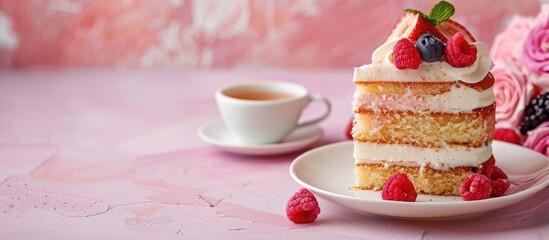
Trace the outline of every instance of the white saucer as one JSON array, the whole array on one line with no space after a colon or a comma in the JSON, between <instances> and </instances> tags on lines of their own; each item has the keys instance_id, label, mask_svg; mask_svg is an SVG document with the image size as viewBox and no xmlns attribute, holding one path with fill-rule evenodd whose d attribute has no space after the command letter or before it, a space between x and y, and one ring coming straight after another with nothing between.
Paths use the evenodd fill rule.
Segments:
<instances>
[{"instance_id":1,"label":"white saucer","mask_svg":"<svg viewBox=\"0 0 549 240\"><path fill-rule=\"evenodd\" d=\"M322 129L316 126L302 127L295 130L286 137L279 143L273 144L246 144L242 143L234 136L233 136L222 122L218 122L201 127L198 132L200 138L206 142L215 146L222 150L233 153L248 155L275 155L293 152L306 147L317 141L322 137L323 133Z\"/></svg>"},{"instance_id":2,"label":"white saucer","mask_svg":"<svg viewBox=\"0 0 549 240\"><path fill-rule=\"evenodd\" d=\"M382 200L380 192L368 191L350 191L349 189L354 183L354 176L353 141L348 141L328 145L311 150L297 157L290 166L290 174L297 183L313 191L317 196L345 207L365 213L385 216L394 218L417 219L437 219L473 216L477 214L511 205L527 198L542 190L549 185L549 179L540 182L526 189L513 194L477 201L464 201L459 197L434 196L419 194L416 202L403 202ZM497 165L507 173L511 181L525 175L534 173L549 164L549 159L535 151L516 145L498 141L494 141L492 146Z\"/></svg>"}]
</instances>

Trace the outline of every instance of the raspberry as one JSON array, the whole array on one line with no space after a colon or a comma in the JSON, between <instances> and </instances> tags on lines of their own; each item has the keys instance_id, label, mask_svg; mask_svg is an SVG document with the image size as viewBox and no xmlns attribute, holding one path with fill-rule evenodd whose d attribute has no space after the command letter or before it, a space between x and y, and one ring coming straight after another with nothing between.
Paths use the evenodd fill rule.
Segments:
<instances>
[{"instance_id":1,"label":"raspberry","mask_svg":"<svg viewBox=\"0 0 549 240\"><path fill-rule=\"evenodd\" d=\"M495 139L511 143L518 144L520 145L522 141L521 137L517 134L517 132L511 129L498 128L497 130L496 128L494 135L494 139Z\"/></svg>"},{"instance_id":2,"label":"raspberry","mask_svg":"<svg viewBox=\"0 0 549 240\"><path fill-rule=\"evenodd\" d=\"M475 61L477 57L477 50L476 46L469 44L464 38L462 34L458 32L448 39L446 46L445 55L446 53L446 59L449 64L454 67L466 67L472 65Z\"/></svg>"},{"instance_id":3,"label":"raspberry","mask_svg":"<svg viewBox=\"0 0 549 240\"><path fill-rule=\"evenodd\" d=\"M484 174L487 178L489 178L491 183L492 189L490 196L493 197L498 197L503 195L509 187L510 186L510 182L507 175L498 167L494 165L490 166L485 169Z\"/></svg>"},{"instance_id":4,"label":"raspberry","mask_svg":"<svg viewBox=\"0 0 549 240\"><path fill-rule=\"evenodd\" d=\"M479 200L485 199L489 198L492 191L492 187L490 181L486 176L478 174L472 174L464 180L460 187L460 194L462 199L466 201Z\"/></svg>"},{"instance_id":5,"label":"raspberry","mask_svg":"<svg viewBox=\"0 0 549 240\"><path fill-rule=\"evenodd\" d=\"M302 188L297 192L288 200L286 208L286 212L287 216L292 222L297 223L310 223L316 220L320 210L318 203L314 195L306 188Z\"/></svg>"},{"instance_id":6,"label":"raspberry","mask_svg":"<svg viewBox=\"0 0 549 240\"><path fill-rule=\"evenodd\" d=\"M520 133L525 134L530 130L535 128L545 121L549 120L549 92L539 95L532 99L524 111L524 117L522 122L520 126Z\"/></svg>"},{"instance_id":7,"label":"raspberry","mask_svg":"<svg viewBox=\"0 0 549 240\"><path fill-rule=\"evenodd\" d=\"M416 202L417 193L412 182L408 178L406 174L402 173L397 173L388 178L382 189L382 198L385 200L403 201L412 202Z\"/></svg>"},{"instance_id":8,"label":"raspberry","mask_svg":"<svg viewBox=\"0 0 549 240\"><path fill-rule=\"evenodd\" d=\"M487 161L482 164L482 168L484 169L490 166L495 165L495 159L492 155Z\"/></svg>"},{"instance_id":9,"label":"raspberry","mask_svg":"<svg viewBox=\"0 0 549 240\"><path fill-rule=\"evenodd\" d=\"M507 179L503 179L499 178L496 180L491 182L492 188L491 197L498 197L504 195L505 191L506 192L510 185L510 181Z\"/></svg>"},{"instance_id":10,"label":"raspberry","mask_svg":"<svg viewBox=\"0 0 549 240\"><path fill-rule=\"evenodd\" d=\"M405 38L401 38L396 44L393 50L393 59L395 66L399 69L411 68L416 69L418 68L422 61L420 54L418 50L415 46L409 39Z\"/></svg>"}]
</instances>

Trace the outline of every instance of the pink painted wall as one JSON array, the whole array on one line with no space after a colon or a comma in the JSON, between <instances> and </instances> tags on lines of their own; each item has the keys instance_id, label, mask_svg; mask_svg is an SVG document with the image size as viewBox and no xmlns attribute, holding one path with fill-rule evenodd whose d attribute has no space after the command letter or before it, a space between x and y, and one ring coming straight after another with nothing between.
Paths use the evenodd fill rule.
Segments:
<instances>
[{"instance_id":1,"label":"pink painted wall","mask_svg":"<svg viewBox=\"0 0 549 240\"><path fill-rule=\"evenodd\" d=\"M347 68L368 63L372 50L382 42L400 16L403 8L414 8L426 11L438 0L409 1L401 0L372 0L362 1L340 0L294 0L290 1L272 0L99 0L0 0L0 69L65 68L244 68L266 67L287 68ZM501 31L513 14L534 15L539 11L539 0L484 0L480 1L452 0L457 10L453 18L469 28L478 40L491 44L497 32Z\"/></svg>"}]
</instances>

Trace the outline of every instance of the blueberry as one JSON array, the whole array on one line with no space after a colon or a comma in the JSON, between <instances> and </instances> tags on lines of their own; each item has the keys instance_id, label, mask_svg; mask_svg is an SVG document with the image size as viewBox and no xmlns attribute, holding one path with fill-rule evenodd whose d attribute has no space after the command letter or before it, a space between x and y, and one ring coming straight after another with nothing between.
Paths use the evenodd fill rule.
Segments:
<instances>
[{"instance_id":1,"label":"blueberry","mask_svg":"<svg viewBox=\"0 0 549 240\"><path fill-rule=\"evenodd\" d=\"M421 58L426 62L434 62L439 60L443 55L445 51L445 45L441 40L430 34L424 34L418 38L416 42L416 48L419 50Z\"/></svg>"}]
</instances>

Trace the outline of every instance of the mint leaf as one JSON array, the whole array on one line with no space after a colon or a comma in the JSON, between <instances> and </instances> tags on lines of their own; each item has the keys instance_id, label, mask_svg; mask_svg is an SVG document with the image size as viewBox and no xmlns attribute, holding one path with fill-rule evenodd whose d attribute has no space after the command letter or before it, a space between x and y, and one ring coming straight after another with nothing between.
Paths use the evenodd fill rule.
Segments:
<instances>
[{"instance_id":1,"label":"mint leaf","mask_svg":"<svg viewBox=\"0 0 549 240\"><path fill-rule=\"evenodd\" d=\"M412 9L404 9L404 12L416 13L420 15L423 18L427 20L429 20L429 16L428 16L422 12L418 10Z\"/></svg>"},{"instance_id":2,"label":"mint leaf","mask_svg":"<svg viewBox=\"0 0 549 240\"><path fill-rule=\"evenodd\" d=\"M440 1L439 3L435 4L435 5L431 10L428 16L429 21L433 23L435 26L447 20L454 14L455 10L454 6L451 4L445 1Z\"/></svg>"}]
</instances>

